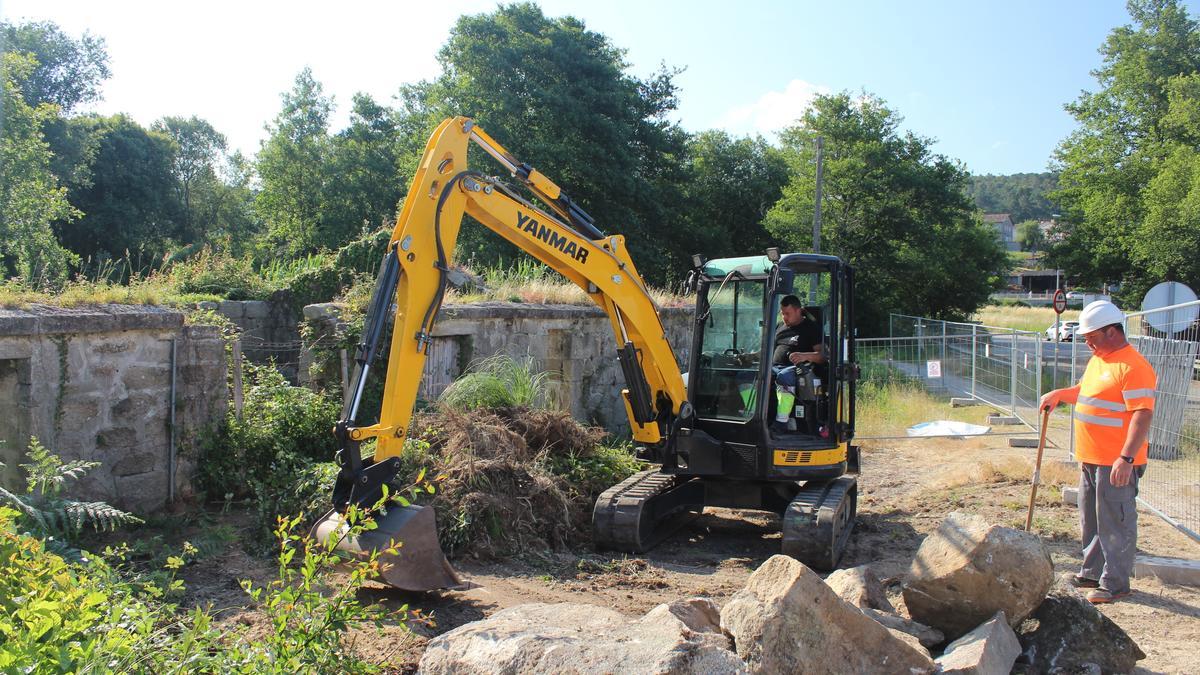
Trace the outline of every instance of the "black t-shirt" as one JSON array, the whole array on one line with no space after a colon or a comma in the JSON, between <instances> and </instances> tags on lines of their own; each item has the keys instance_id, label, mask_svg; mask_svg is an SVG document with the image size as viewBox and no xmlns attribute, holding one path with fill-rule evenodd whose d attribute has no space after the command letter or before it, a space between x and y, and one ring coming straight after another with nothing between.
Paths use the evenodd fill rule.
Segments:
<instances>
[{"instance_id":1,"label":"black t-shirt","mask_svg":"<svg viewBox=\"0 0 1200 675\"><path fill-rule=\"evenodd\" d=\"M792 353L817 351L821 338L820 328L816 322L808 318L796 326L790 326L781 320L777 328L772 359L772 364L784 366L792 365L788 357Z\"/></svg>"}]
</instances>

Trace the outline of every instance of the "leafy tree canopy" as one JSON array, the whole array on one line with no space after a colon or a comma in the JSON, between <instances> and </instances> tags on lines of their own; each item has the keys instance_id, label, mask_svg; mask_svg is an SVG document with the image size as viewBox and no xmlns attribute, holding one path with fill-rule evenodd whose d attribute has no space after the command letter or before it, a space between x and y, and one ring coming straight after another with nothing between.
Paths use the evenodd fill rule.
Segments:
<instances>
[{"instance_id":1,"label":"leafy tree canopy","mask_svg":"<svg viewBox=\"0 0 1200 675\"><path fill-rule=\"evenodd\" d=\"M1052 260L1080 282L1098 286L1105 282L1122 281L1125 300L1137 300L1149 287L1167 278L1195 285L1200 281L1195 252L1200 251L1200 221L1194 219L1194 205L1200 198L1195 177L1200 168L1194 148L1200 136L1200 36L1196 22L1176 0L1131 0L1127 5L1133 23L1113 30L1100 49L1104 64L1093 73L1100 88L1083 94L1067 108L1080 125L1056 150L1056 160L1061 166L1060 190L1055 196L1062 203L1067 221L1062 240L1051 247Z\"/></svg>"},{"instance_id":2,"label":"leafy tree canopy","mask_svg":"<svg viewBox=\"0 0 1200 675\"><path fill-rule=\"evenodd\" d=\"M415 118L406 124L428 133L440 118L455 115L471 116L518 157L533 164L587 208L603 231L624 233L644 276L662 282L670 268L680 269L688 254L664 236L666 224L679 221L684 178L682 162L688 136L665 116L677 106L674 71L664 68L646 80L628 75L623 51L573 17L549 18L532 2L501 6L492 13L460 17L438 57L444 70L438 78L405 89L406 107ZM465 228L459 242L460 257L476 256L487 263L512 257L512 249L477 228Z\"/></svg>"},{"instance_id":3,"label":"leafy tree canopy","mask_svg":"<svg viewBox=\"0 0 1200 675\"><path fill-rule=\"evenodd\" d=\"M53 22L40 22L20 24L0 22L0 41L5 52L22 52L30 54L37 64L21 84L23 99L31 106L49 103L58 107L64 114L72 112L79 105L101 99L100 89L102 82L110 76L109 61L104 40L86 33L77 40L63 33Z\"/></svg>"},{"instance_id":4,"label":"leafy tree canopy","mask_svg":"<svg viewBox=\"0 0 1200 675\"><path fill-rule=\"evenodd\" d=\"M1008 213L1014 222L1020 222L1026 220L1049 220L1058 210L1048 195L1057 189L1057 175L1053 173L1021 173L1006 176L984 175L971 176L968 185L968 192L980 209L986 213Z\"/></svg>"},{"instance_id":5,"label":"leafy tree canopy","mask_svg":"<svg viewBox=\"0 0 1200 675\"><path fill-rule=\"evenodd\" d=\"M930 151L931 140L899 131L900 117L877 98L867 95L856 97L843 93L817 97L802 119L780 137L792 175L781 199L767 215L767 229L793 250L811 250L815 186L815 138L825 138L821 251L840 256L856 267L856 305L858 325L869 334L878 334L886 324L889 311L951 319L964 317L985 302L1006 271L1007 257L992 229L982 224L966 191L967 175L959 164Z\"/></svg>"}]
</instances>

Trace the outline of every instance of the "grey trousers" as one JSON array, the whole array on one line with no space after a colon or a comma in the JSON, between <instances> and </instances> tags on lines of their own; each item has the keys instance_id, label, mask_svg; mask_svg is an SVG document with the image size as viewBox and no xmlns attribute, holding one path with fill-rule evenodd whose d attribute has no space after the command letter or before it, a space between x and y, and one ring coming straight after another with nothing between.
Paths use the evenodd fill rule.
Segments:
<instances>
[{"instance_id":1,"label":"grey trousers","mask_svg":"<svg viewBox=\"0 0 1200 675\"><path fill-rule=\"evenodd\" d=\"M1119 488L1112 485L1109 480L1111 466L1082 463L1078 497L1083 547L1083 559L1080 576L1099 581L1101 587L1113 593L1129 591L1136 550L1137 524L1136 500L1139 479L1145 470L1145 466L1136 467L1129 484Z\"/></svg>"}]
</instances>

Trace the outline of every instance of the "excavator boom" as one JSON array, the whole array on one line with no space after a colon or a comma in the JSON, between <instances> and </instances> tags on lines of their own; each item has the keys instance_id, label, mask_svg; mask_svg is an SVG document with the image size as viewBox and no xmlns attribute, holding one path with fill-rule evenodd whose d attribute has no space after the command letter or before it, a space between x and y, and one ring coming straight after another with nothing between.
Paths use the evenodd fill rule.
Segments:
<instances>
[{"instance_id":1,"label":"excavator boom","mask_svg":"<svg viewBox=\"0 0 1200 675\"><path fill-rule=\"evenodd\" d=\"M648 446L660 446L687 399L683 379L654 303L627 250L623 236L602 234L590 216L545 175L520 161L466 117L443 120L428 141L382 261L355 362L351 393L335 430L340 448L337 458L341 468L334 490L333 508L313 531L323 536L342 531L341 515L350 503L369 508L382 498L384 485L396 478L428 349L433 340L434 322L448 284L448 273L464 215L469 215L583 289L609 317L628 387L623 394L634 440ZM422 560L390 561L399 566L428 569L429 584L417 583L423 574L405 574L401 587L420 591L454 584L445 572L448 566L437 547L432 517L414 518L412 511L423 507L392 505L378 522L372 542L343 541L343 547L359 553L382 549L387 540L403 540L407 550L438 551ZM394 321L379 421L369 426L356 426L365 382L380 352L387 319ZM520 185L548 208L541 208L503 181L468 168L468 149L473 143L498 162ZM361 443L375 438L375 452L369 460L360 454Z\"/></svg>"}]
</instances>

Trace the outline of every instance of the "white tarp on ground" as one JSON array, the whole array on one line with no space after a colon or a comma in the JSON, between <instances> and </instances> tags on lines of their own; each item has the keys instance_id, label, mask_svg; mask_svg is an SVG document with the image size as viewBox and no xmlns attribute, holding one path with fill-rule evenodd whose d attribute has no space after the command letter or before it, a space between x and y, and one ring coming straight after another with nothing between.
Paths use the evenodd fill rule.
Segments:
<instances>
[{"instance_id":1,"label":"white tarp on ground","mask_svg":"<svg viewBox=\"0 0 1200 675\"><path fill-rule=\"evenodd\" d=\"M986 434L990 431L990 427L962 422L945 420L938 420L929 422L919 423L907 429L907 435L911 437L958 436L970 436Z\"/></svg>"}]
</instances>

